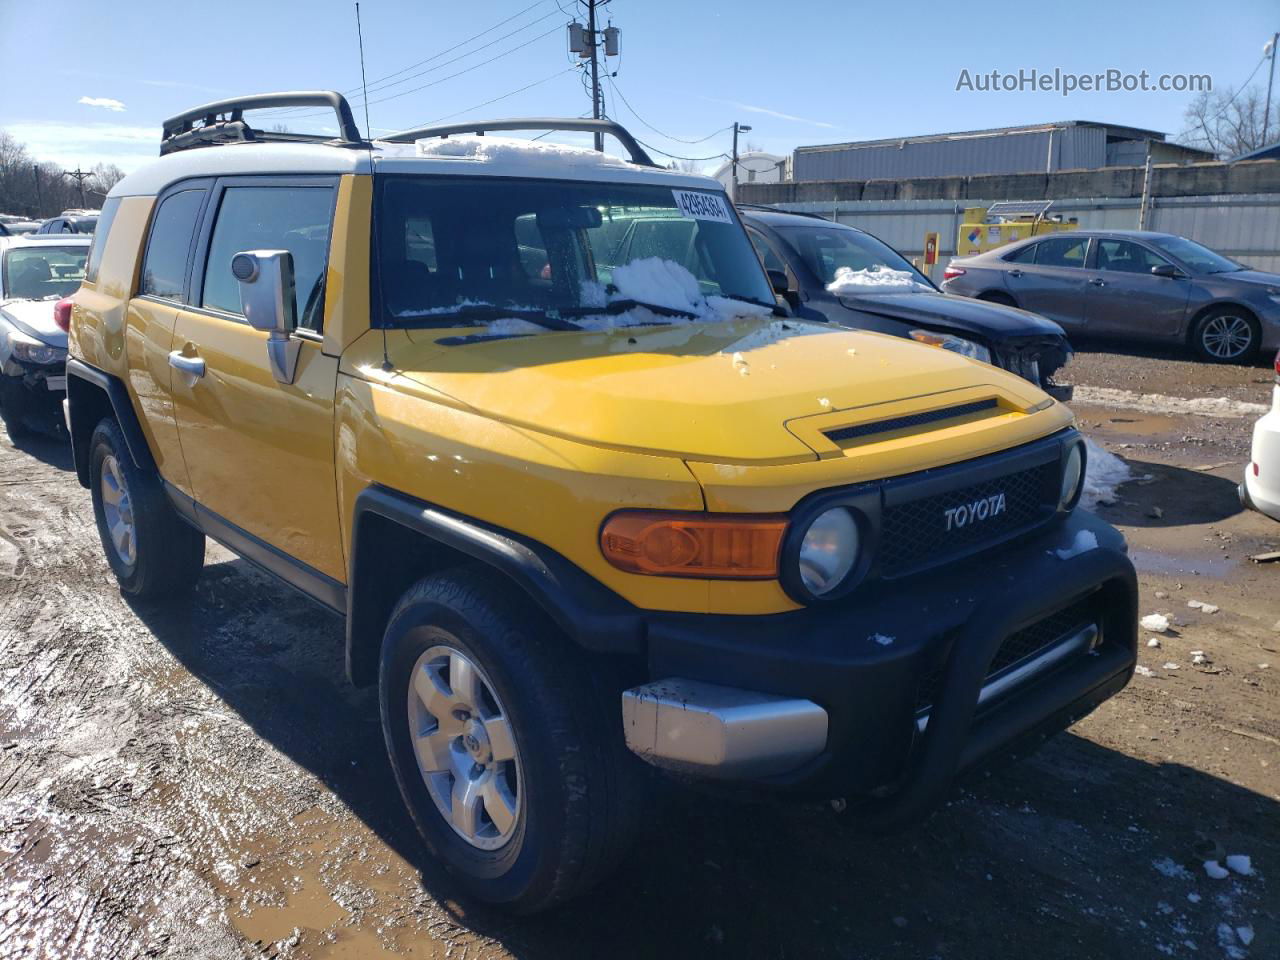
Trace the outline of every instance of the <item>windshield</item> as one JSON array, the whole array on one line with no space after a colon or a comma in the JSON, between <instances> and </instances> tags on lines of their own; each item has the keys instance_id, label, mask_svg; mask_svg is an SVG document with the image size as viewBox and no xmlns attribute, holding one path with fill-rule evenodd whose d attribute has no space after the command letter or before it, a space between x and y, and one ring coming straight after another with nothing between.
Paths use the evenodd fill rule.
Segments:
<instances>
[{"instance_id":1,"label":"windshield","mask_svg":"<svg viewBox=\"0 0 1280 960\"><path fill-rule=\"evenodd\" d=\"M775 302L766 278L743 229L722 193L676 190L661 185L409 176L380 178L375 220L383 320L392 325L465 323L469 325L509 317L575 317L636 303L666 307L665 316L703 316L700 306L720 298L758 303L772 309ZM667 287L681 285L678 297Z\"/></svg>"},{"instance_id":2,"label":"windshield","mask_svg":"<svg viewBox=\"0 0 1280 960\"><path fill-rule=\"evenodd\" d=\"M1181 261L1194 272L1210 274L1239 271L1245 267L1187 238L1176 236L1153 238L1150 243Z\"/></svg>"},{"instance_id":3,"label":"windshield","mask_svg":"<svg viewBox=\"0 0 1280 960\"><path fill-rule=\"evenodd\" d=\"M41 299L67 296L76 290L84 276L88 245L64 246L42 244L38 246L17 247L6 250L0 269L2 275L5 298Z\"/></svg>"},{"instance_id":4,"label":"windshield","mask_svg":"<svg viewBox=\"0 0 1280 960\"><path fill-rule=\"evenodd\" d=\"M848 270L843 276L876 274L885 271L905 272L909 275L901 286L931 285L907 260L886 244L873 236L860 231L835 225L814 225L778 227L778 231L825 286L835 282L842 269Z\"/></svg>"}]
</instances>

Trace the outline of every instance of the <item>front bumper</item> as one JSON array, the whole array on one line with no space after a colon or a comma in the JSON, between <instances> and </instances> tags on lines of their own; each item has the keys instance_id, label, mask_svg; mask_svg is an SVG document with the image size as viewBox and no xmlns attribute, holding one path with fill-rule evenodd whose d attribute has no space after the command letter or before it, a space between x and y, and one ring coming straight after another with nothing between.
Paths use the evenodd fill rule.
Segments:
<instances>
[{"instance_id":1,"label":"front bumper","mask_svg":"<svg viewBox=\"0 0 1280 960\"><path fill-rule=\"evenodd\" d=\"M816 796L859 797L862 817L887 827L916 820L936 804L957 774L1026 740L1064 728L1125 686L1136 662L1136 578L1119 533L1092 515L1078 510L1054 527L977 563L959 564L888 585L832 609L814 608L766 617L655 615L648 624L648 673L657 681L624 693L624 730L634 751L652 762L696 775L741 781ZM1005 643L1025 638L1067 610L1094 630L1066 654L984 696L999 676L991 675L993 660L1006 654ZM1059 555L1083 530L1095 535L1098 547L1064 559ZM790 732L780 738L770 716L783 717Z\"/></svg>"},{"instance_id":2,"label":"front bumper","mask_svg":"<svg viewBox=\"0 0 1280 960\"><path fill-rule=\"evenodd\" d=\"M1254 426L1250 462L1246 467L1243 481L1240 487L1240 496L1243 505L1280 521L1280 384L1274 388L1272 410L1263 416Z\"/></svg>"},{"instance_id":3,"label":"front bumper","mask_svg":"<svg viewBox=\"0 0 1280 960\"><path fill-rule=\"evenodd\" d=\"M66 395L65 363L41 365L23 363L10 359L0 369L0 405L5 408L7 417L28 421L38 421L42 425L52 419L54 424L61 422L60 410L62 401Z\"/></svg>"}]
</instances>

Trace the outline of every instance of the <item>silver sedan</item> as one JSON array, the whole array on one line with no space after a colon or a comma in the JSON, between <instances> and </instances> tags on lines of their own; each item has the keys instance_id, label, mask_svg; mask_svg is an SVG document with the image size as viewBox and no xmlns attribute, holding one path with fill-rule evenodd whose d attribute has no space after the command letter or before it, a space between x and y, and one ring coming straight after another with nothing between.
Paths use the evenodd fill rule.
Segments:
<instances>
[{"instance_id":1,"label":"silver sedan","mask_svg":"<svg viewBox=\"0 0 1280 960\"><path fill-rule=\"evenodd\" d=\"M1154 232L1082 230L1031 237L976 256L953 259L944 272L943 287L947 292L1015 306L1047 316L1061 325L1069 334L1186 344L1204 360L1215 362L1249 362L1262 350L1280 349L1280 275L1253 270L1182 236Z\"/></svg>"}]
</instances>

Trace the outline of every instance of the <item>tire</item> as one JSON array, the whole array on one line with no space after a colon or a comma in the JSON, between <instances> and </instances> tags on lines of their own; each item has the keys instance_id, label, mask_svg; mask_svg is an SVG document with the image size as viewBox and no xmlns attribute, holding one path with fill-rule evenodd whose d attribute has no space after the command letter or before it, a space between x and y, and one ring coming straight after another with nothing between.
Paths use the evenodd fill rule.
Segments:
<instances>
[{"instance_id":1,"label":"tire","mask_svg":"<svg viewBox=\"0 0 1280 960\"><path fill-rule=\"evenodd\" d=\"M107 417L98 424L89 442L90 479L94 512L105 555L124 595L138 600L183 598L193 587L204 565L205 536L185 522L170 505L158 476L135 466L117 422Z\"/></svg>"},{"instance_id":2,"label":"tire","mask_svg":"<svg viewBox=\"0 0 1280 960\"><path fill-rule=\"evenodd\" d=\"M379 689L383 732L401 794L429 850L476 898L525 914L538 912L581 893L609 872L630 846L643 810L646 779L642 763L623 746L618 682L571 645L541 613L479 571L455 570L422 579L403 596L389 619L381 651ZM466 797L479 799L468 809Z\"/></svg>"},{"instance_id":3,"label":"tire","mask_svg":"<svg viewBox=\"0 0 1280 960\"><path fill-rule=\"evenodd\" d=\"M1250 362L1258 355L1261 339L1261 331L1257 320L1248 311L1228 306L1207 310L1193 325L1190 340L1192 349L1200 360L1215 363L1234 363L1241 364Z\"/></svg>"},{"instance_id":4,"label":"tire","mask_svg":"<svg viewBox=\"0 0 1280 960\"><path fill-rule=\"evenodd\" d=\"M6 377L0 383L0 418L12 442L30 436L34 433L26 421L27 409L25 390L20 381L16 382Z\"/></svg>"},{"instance_id":5,"label":"tire","mask_svg":"<svg viewBox=\"0 0 1280 960\"><path fill-rule=\"evenodd\" d=\"M976 299L987 302L999 304L1011 307L1018 307L1015 301L1010 295L997 291L988 291L979 295Z\"/></svg>"}]
</instances>

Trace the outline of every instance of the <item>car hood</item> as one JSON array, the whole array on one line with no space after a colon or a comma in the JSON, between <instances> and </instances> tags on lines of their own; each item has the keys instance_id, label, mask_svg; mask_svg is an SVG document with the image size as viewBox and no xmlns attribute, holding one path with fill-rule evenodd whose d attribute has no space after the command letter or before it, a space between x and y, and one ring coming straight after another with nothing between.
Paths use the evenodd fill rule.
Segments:
<instances>
[{"instance_id":1,"label":"car hood","mask_svg":"<svg viewBox=\"0 0 1280 960\"><path fill-rule=\"evenodd\" d=\"M65 349L67 345L67 334L54 323L54 309L57 299L47 300L11 300L0 303L0 315L20 331L49 345Z\"/></svg>"},{"instance_id":2,"label":"car hood","mask_svg":"<svg viewBox=\"0 0 1280 960\"><path fill-rule=\"evenodd\" d=\"M979 335L990 341L1036 336L1065 336L1063 329L1056 323L1037 314L1000 304L929 291L913 291L893 293L871 293L840 296L841 303L853 309L934 327L948 327Z\"/></svg>"},{"instance_id":3,"label":"car hood","mask_svg":"<svg viewBox=\"0 0 1280 960\"><path fill-rule=\"evenodd\" d=\"M1262 271L1247 269L1247 270L1205 275L1204 279L1208 281L1223 282L1239 281L1254 285L1259 285L1280 288L1280 274L1276 274Z\"/></svg>"},{"instance_id":4,"label":"car hood","mask_svg":"<svg viewBox=\"0 0 1280 960\"><path fill-rule=\"evenodd\" d=\"M689 323L598 332L550 332L521 337L485 338L482 328L471 331L412 331L408 345L390 356L403 376L430 389L437 397L490 418L598 446L719 463L783 463L814 459L819 452L792 429L798 420L849 411L848 421L884 419L886 405L952 391L975 391L997 399L1005 410L1025 411L1046 399L1035 387L1002 370L904 339L803 321L762 318L724 323Z\"/></svg>"}]
</instances>

